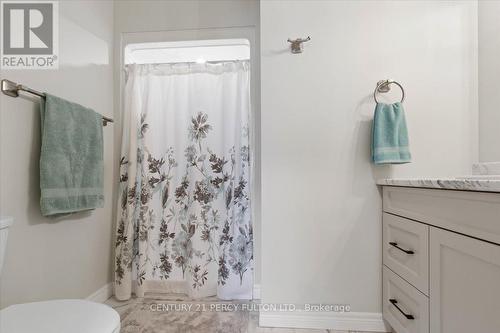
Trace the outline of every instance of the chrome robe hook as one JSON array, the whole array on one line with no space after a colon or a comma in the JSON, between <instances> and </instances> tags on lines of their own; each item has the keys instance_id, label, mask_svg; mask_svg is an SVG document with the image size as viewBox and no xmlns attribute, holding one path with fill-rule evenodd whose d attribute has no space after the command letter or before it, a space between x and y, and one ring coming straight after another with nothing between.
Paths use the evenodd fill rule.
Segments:
<instances>
[{"instance_id":1,"label":"chrome robe hook","mask_svg":"<svg viewBox=\"0 0 500 333\"><path fill-rule=\"evenodd\" d=\"M287 41L290 43L291 43L291 52L295 54L300 53L302 53L303 49L303 43L308 41L311 40L310 36L308 36L308 37L304 39L302 38L298 38L294 40L291 40L289 37Z\"/></svg>"}]
</instances>

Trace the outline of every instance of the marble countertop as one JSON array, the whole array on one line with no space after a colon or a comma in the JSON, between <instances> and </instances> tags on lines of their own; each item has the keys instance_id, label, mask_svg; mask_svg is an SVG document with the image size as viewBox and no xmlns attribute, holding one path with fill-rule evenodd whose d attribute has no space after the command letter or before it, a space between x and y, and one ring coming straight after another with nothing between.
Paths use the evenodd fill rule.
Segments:
<instances>
[{"instance_id":1,"label":"marble countertop","mask_svg":"<svg viewBox=\"0 0 500 333\"><path fill-rule=\"evenodd\" d=\"M391 179L381 179L377 180L377 184L383 186L397 186L408 187L431 188L469 191L492 192L496 192L500 193L500 176L469 176L471 177L449 178L442 178L402 179L395 178Z\"/></svg>"}]
</instances>

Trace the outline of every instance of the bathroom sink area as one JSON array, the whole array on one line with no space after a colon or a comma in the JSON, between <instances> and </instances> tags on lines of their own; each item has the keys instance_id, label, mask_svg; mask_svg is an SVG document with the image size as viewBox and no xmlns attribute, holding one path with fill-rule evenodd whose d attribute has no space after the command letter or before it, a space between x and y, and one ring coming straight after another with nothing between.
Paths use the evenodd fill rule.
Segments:
<instances>
[{"instance_id":1,"label":"bathroom sink area","mask_svg":"<svg viewBox=\"0 0 500 333\"><path fill-rule=\"evenodd\" d=\"M0 229L2 229L8 227L13 224L13 219L12 217L4 216L0 216Z\"/></svg>"}]
</instances>

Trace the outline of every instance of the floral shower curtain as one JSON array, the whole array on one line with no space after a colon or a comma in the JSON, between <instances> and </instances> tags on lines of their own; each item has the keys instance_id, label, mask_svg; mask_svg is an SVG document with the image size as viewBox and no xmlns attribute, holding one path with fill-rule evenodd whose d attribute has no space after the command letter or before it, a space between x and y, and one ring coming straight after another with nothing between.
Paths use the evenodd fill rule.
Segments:
<instances>
[{"instance_id":1,"label":"floral shower curtain","mask_svg":"<svg viewBox=\"0 0 500 333\"><path fill-rule=\"evenodd\" d=\"M192 297L217 296L222 299L252 299L253 273L253 238L250 201L250 142L249 138L250 84L249 63L237 61L212 64L189 64L133 65L128 67L124 109L122 153L120 164L120 185L117 220L115 259L115 292L118 299L129 299L132 291L141 297L146 292L186 293Z\"/></svg>"}]
</instances>

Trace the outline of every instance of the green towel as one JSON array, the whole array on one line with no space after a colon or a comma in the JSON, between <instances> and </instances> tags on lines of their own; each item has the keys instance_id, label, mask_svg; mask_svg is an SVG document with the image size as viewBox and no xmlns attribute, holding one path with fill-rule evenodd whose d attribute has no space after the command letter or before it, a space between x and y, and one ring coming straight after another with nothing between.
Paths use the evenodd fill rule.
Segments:
<instances>
[{"instance_id":1,"label":"green towel","mask_svg":"<svg viewBox=\"0 0 500 333\"><path fill-rule=\"evenodd\" d=\"M82 106L51 95L46 94L45 102L41 106L41 123L42 141L40 163L41 211L44 216L64 214L103 207L104 203L103 186L103 147L102 116L91 109Z\"/></svg>"},{"instance_id":2,"label":"green towel","mask_svg":"<svg viewBox=\"0 0 500 333\"><path fill-rule=\"evenodd\" d=\"M409 144L408 133L403 106L398 102L393 104L389 104L377 103L375 111L373 124L372 153L372 158L375 164L398 164L411 162L411 155L409 149Z\"/></svg>"}]
</instances>

